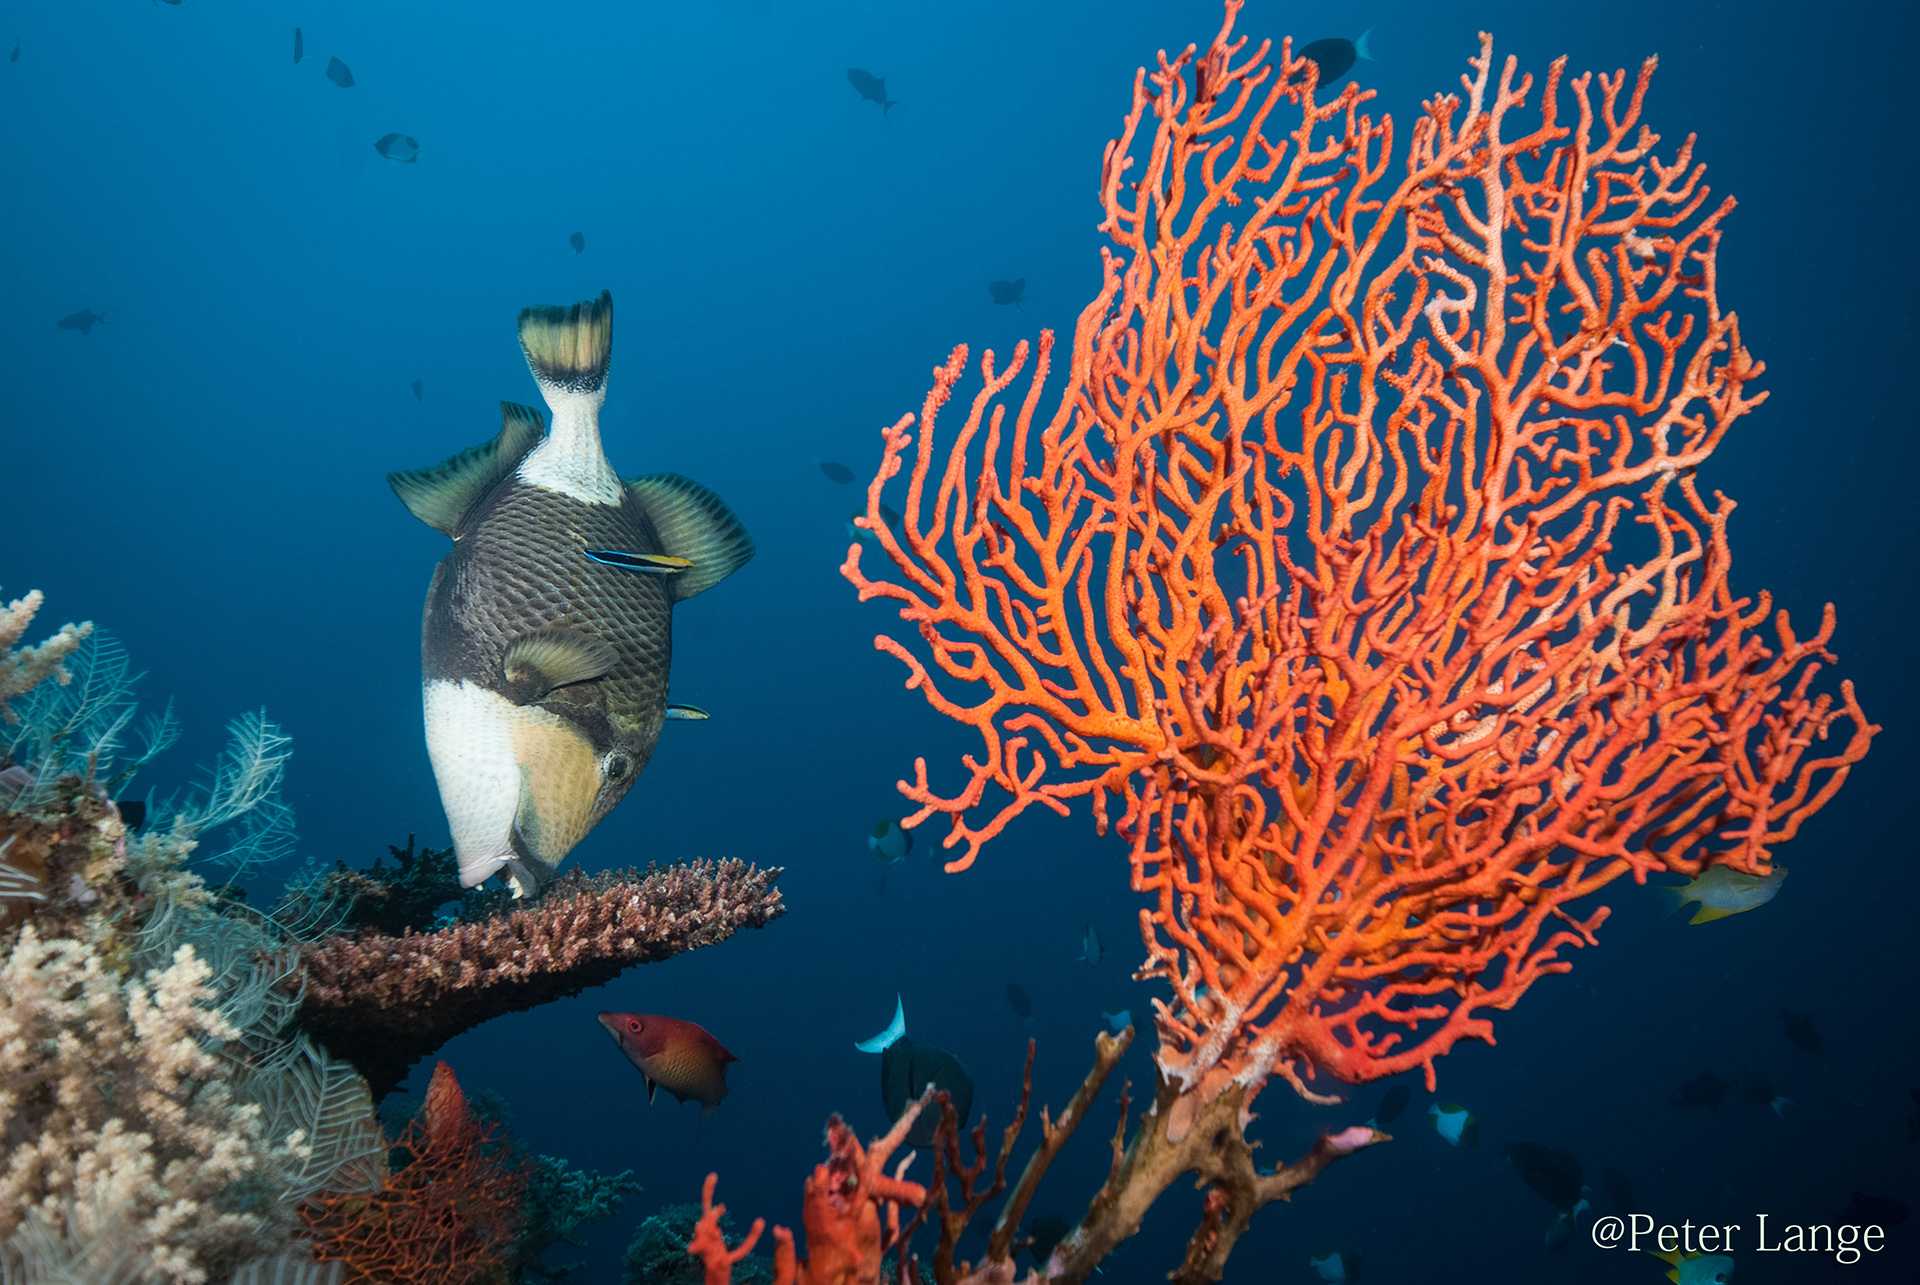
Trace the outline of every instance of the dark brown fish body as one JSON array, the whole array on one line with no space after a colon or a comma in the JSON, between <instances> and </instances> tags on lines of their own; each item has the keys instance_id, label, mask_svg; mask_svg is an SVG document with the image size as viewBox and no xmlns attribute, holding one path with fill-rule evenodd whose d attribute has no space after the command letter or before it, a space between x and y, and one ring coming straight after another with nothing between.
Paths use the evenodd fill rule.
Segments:
<instances>
[{"instance_id":1,"label":"dark brown fish body","mask_svg":"<svg viewBox=\"0 0 1920 1285\"><path fill-rule=\"evenodd\" d=\"M872 101L882 106L883 117L887 115L892 105L898 105L897 100L890 100L887 96L885 77L877 77L861 69L849 67L847 74L849 82L856 90L863 101Z\"/></svg>"},{"instance_id":2,"label":"dark brown fish body","mask_svg":"<svg viewBox=\"0 0 1920 1285\"><path fill-rule=\"evenodd\" d=\"M717 496L678 474L619 480L605 460L597 431L611 341L611 299L565 309L530 309L522 314L522 343L554 416L552 432L543 435L537 412L506 404L500 436L432 468L390 475L389 481L412 512L454 540L429 587L422 626L423 693L428 746L466 887L505 870L520 896L540 889L574 845L624 797L654 751L667 710L672 606L723 579L752 555L752 541Z\"/></svg>"},{"instance_id":3,"label":"dark brown fish body","mask_svg":"<svg viewBox=\"0 0 1920 1285\"><path fill-rule=\"evenodd\" d=\"M656 1015L601 1012L597 1017L645 1080L649 1102L653 1101L656 1087L664 1088L681 1102L698 1101L710 1113L728 1094L726 1066L739 1060L702 1027L690 1022Z\"/></svg>"},{"instance_id":4,"label":"dark brown fish body","mask_svg":"<svg viewBox=\"0 0 1920 1285\"><path fill-rule=\"evenodd\" d=\"M84 309L79 312L62 318L56 324L57 328L65 330L79 330L83 335L90 334L91 327L107 320L103 314L96 314L90 309Z\"/></svg>"}]
</instances>

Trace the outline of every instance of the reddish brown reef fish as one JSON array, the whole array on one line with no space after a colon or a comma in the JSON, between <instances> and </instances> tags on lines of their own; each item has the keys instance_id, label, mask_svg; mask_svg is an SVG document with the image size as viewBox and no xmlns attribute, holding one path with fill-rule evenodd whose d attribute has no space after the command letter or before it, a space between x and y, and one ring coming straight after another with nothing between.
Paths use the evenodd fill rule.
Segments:
<instances>
[{"instance_id":1,"label":"reddish brown reef fish","mask_svg":"<svg viewBox=\"0 0 1920 1285\"><path fill-rule=\"evenodd\" d=\"M697 1024L673 1018L646 1014L601 1012L597 1018L645 1078L649 1103L653 1101L656 1087L663 1087L680 1101L697 1100L703 1105L703 1116L711 1112L729 1093L725 1078L727 1065L738 1060L713 1036Z\"/></svg>"}]
</instances>

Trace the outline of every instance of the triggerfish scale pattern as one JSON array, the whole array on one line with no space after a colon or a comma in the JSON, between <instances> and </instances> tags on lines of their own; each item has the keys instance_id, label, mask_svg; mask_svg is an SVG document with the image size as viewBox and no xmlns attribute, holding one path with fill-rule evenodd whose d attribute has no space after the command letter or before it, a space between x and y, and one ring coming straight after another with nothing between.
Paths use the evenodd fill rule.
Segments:
<instances>
[{"instance_id":1,"label":"triggerfish scale pattern","mask_svg":"<svg viewBox=\"0 0 1920 1285\"><path fill-rule=\"evenodd\" d=\"M600 1012L597 1018L644 1077L649 1103L653 1101L656 1087L665 1089L683 1103L690 1100L702 1103L703 1113L710 1113L728 1094L726 1066L738 1060L714 1036L695 1023L658 1015Z\"/></svg>"}]
</instances>

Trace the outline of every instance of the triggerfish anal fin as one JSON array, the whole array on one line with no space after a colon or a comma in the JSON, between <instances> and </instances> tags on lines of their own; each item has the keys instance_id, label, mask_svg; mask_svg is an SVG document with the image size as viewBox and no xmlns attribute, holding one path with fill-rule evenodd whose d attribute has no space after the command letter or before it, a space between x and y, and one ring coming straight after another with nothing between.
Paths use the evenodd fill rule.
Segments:
<instances>
[{"instance_id":1,"label":"triggerfish anal fin","mask_svg":"<svg viewBox=\"0 0 1920 1285\"><path fill-rule=\"evenodd\" d=\"M691 563L671 584L676 601L685 601L718 583L753 558L755 547L744 526L713 490L676 473L662 473L626 479L625 487L646 513L662 543L664 553Z\"/></svg>"},{"instance_id":2,"label":"triggerfish anal fin","mask_svg":"<svg viewBox=\"0 0 1920 1285\"><path fill-rule=\"evenodd\" d=\"M460 519L500 480L512 474L522 458L538 444L545 431L540 413L522 405L502 402L502 429L496 438L467 449L434 466L387 474L387 479L394 492L415 516L442 533L455 537Z\"/></svg>"},{"instance_id":3,"label":"triggerfish anal fin","mask_svg":"<svg viewBox=\"0 0 1920 1285\"><path fill-rule=\"evenodd\" d=\"M556 688L597 679L608 673L619 660L614 648L600 639L568 630L551 628L522 634L509 645L502 662L503 674L511 689L505 693L519 705L539 700Z\"/></svg>"},{"instance_id":4,"label":"triggerfish anal fin","mask_svg":"<svg viewBox=\"0 0 1920 1285\"><path fill-rule=\"evenodd\" d=\"M588 549L583 551L585 557L591 561L619 569L646 574L676 575L691 569L694 565L690 560L665 554L631 553L622 551Z\"/></svg>"},{"instance_id":5,"label":"triggerfish anal fin","mask_svg":"<svg viewBox=\"0 0 1920 1285\"><path fill-rule=\"evenodd\" d=\"M877 1054L883 1052L902 1038L905 1033L904 1007L901 998L896 995L896 1012L890 1024L883 1031L868 1039L855 1042L855 1046L858 1051Z\"/></svg>"}]
</instances>

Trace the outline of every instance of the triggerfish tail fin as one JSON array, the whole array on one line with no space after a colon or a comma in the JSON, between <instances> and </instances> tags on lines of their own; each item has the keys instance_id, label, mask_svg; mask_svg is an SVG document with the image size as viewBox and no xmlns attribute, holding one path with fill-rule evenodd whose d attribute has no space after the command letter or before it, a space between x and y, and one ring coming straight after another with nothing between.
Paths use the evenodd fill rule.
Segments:
<instances>
[{"instance_id":1,"label":"triggerfish tail fin","mask_svg":"<svg viewBox=\"0 0 1920 1285\"><path fill-rule=\"evenodd\" d=\"M1370 61L1377 61L1369 50L1368 38L1376 28L1368 28L1354 43L1357 58Z\"/></svg>"},{"instance_id":2,"label":"triggerfish tail fin","mask_svg":"<svg viewBox=\"0 0 1920 1285\"><path fill-rule=\"evenodd\" d=\"M672 472L627 479L627 490L646 512L666 554L690 563L673 578L671 587L676 601L684 601L717 584L751 559L756 547L742 524L715 492L698 483Z\"/></svg>"},{"instance_id":3,"label":"triggerfish tail fin","mask_svg":"<svg viewBox=\"0 0 1920 1285\"><path fill-rule=\"evenodd\" d=\"M567 306L538 306L522 309L518 321L519 340L530 368L551 406L555 394L603 394L609 367L612 332L612 303L610 291L603 291L598 299Z\"/></svg>"},{"instance_id":4,"label":"triggerfish tail fin","mask_svg":"<svg viewBox=\"0 0 1920 1285\"><path fill-rule=\"evenodd\" d=\"M453 536L463 515L501 479L511 474L524 456L539 443L545 431L538 411L512 403L502 403L502 429L495 438L465 450L436 465L386 475L392 490L415 516L442 533Z\"/></svg>"},{"instance_id":5,"label":"triggerfish tail fin","mask_svg":"<svg viewBox=\"0 0 1920 1285\"><path fill-rule=\"evenodd\" d=\"M896 1000L896 1012L890 1024L883 1031L868 1039L855 1042L856 1050L868 1053L880 1054L905 1036L904 1008L902 999L897 995Z\"/></svg>"}]
</instances>

